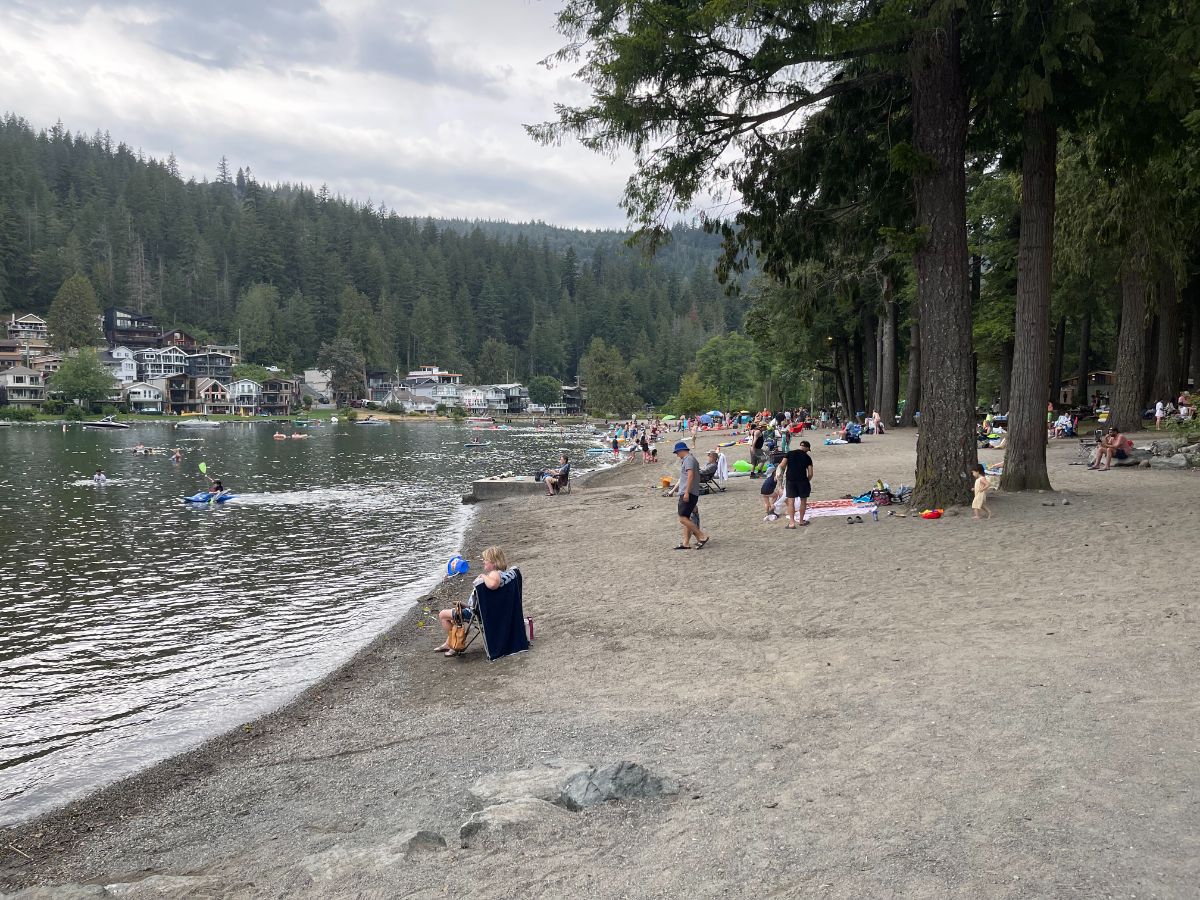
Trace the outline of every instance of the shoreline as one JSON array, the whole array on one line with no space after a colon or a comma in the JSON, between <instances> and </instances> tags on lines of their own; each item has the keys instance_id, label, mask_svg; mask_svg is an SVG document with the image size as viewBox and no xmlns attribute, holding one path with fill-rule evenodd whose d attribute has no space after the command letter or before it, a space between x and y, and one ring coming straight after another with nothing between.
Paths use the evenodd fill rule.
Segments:
<instances>
[{"instance_id":1,"label":"shoreline","mask_svg":"<svg viewBox=\"0 0 1200 900\"><path fill-rule=\"evenodd\" d=\"M1075 441L1051 444L1052 494L1000 495L991 522L975 523L960 511L935 522L893 518L851 527L835 518L789 533L762 522L757 480L731 479L726 494L701 499L703 521L716 540L701 553L674 553L673 502L660 498L652 482L675 466L632 463L597 471L568 497L499 500L477 506L463 547L471 556L497 542L526 574L526 611L538 624L532 652L490 664L475 654L451 661L428 652L434 635L416 625L422 602L350 660L283 708L36 821L5 831L5 842L34 860L0 848L0 883L10 888L56 883L120 884L126 896L442 896L648 897L797 895L1032 896L1131 892L1185 897L1200 875L1200 862L1184 848L1200 819L1193 797L1199 675L1191 661L1200 609L1150 557L1193 558L1200 549L1195 510L1177 503L1197 474L1138 470L1093 473L1073 466ZM675 799L603 804L541 834L515 838L497 852L457 848L457 829L472 807L466 790L478 775L509 772L556 758L606 762L630 758L681 782ZM880 477L894 485L911 478L912 434L893 433L860 446L815 448L814 498L838 497ZM453 848L398 861L394 836L419 827L439 832ZM439 601L461 595L453 581L433 593Z\"/></svg>"}]
</instances>

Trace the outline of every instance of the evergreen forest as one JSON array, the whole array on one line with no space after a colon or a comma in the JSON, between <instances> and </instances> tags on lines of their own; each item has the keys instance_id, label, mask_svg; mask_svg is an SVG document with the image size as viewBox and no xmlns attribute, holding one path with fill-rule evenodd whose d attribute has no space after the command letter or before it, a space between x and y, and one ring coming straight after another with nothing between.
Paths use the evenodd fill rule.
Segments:
<instances>
[{"instance_id":1,"label":"evergreen forest","mask_svg":"<svg viewBox=\"0 0 1200 900\"><path fill-rule=\"evenodd\" d=\"M165 328L181 328L204 340L241 343L246 361L298 369L314 364L321 347L339 337L350 340L369 368L391 372L434 363L484 382L532 379L540 374L569 382L596 337L615 350L636 381L640 400L656 405L667 400L706 339L741 327L745 302L724 290L713 275L721 239L696 228L676 227L668 244L654 257L627 245L624 232L570 230L540 223L475 222L405 218L382 206L332 196L325 187L260 183L248 167L232 168L225 158L216 163L213 181L183 178L173 157L156 161L100 132L86 137L58 124L41 131L11 112L0 122L0 309L45 315L61 286L77 272L88 278L102 307L116 305L151 314Z\"/></svg>"}]
</instances>

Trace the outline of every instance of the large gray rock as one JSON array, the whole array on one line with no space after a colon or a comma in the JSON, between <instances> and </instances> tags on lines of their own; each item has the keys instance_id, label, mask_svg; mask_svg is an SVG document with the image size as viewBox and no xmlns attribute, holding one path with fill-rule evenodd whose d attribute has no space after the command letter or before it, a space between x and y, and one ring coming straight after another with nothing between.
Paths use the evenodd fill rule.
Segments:
<instances>
[{"instance_id":1,"label":"large gray rock","mask_svg":"<svg viewBox=\"0 0 1200 900\"><path fill-rule=\"evenodd\" d=\"M1111 461L1114 466L1136 466L1153 458L1150 450L1142 449L1134 449L1129 451L1125 460L1119 460L1115 458Z\"/></svg>"},{"instance_id":2,"label":"large gray rock","mask_svg":"<svg viewBox=\"0 0 1200 900\"><path fill-rule=\"evenodd\" d=\"M1150 446L1150 451L1154 457L1168 457L1176 454L1184 442L1176 438L1170 439L1159 439L1152 442Z\"/></svg>"},{"instance_id":3,"label":"large gray rock","mask_svg":"<svg viewBox=\"0 0 1200 900\"><path fill-rule=\"evenodd\" d=\"M644 799L657 798L678 793L679 785L671 779L655 775L638 763L626 761L600 766L589 773L580 773L570 779L564 787L558 802L567 809L580 810L610 800Z\"/></svg>"},{"instance_id":4,"label":"large gray rock","mask_svg":"<svg viewBox=\"0 0 1200 900\"><path fill-rule=\"evenodd\" d=\"M540 799L528 797L490 806L472 814L460 828L461 846L465 848L503 842L516 837L525 837L563 829L571 823L573 817L561 807Z\"/></svg>"},{"instance_id":5,"label":"large gray rock","mask_svg":"<svg viewBox=\"0 0 1200 900\"><path fill-rule=\"evenodd\" d=\"M443 836L439 833L427 830L416 830L400 835L391 845L392 850L408 858L424 853L441 851L447 849L447 843Z\"/></svg>"},{"instance_id":6,"label":"large gray rock","mask_svg":"<svg viewBox=\"0 0 1200 900\"><path fill-rule=\"evenodd\" d=\"M11 894L0 894L0 898L4 900L94 900L94 898L107 898L112 896L105 888L99 885L69 884L52 886L38 886L23 889Z\"/></svg>"},{"instance_id":7,"label":"large gray rock","mask_svg":"<svg viewBox=\"0 0 1200 900\"><path fill-rule=\"evenodd\" d=\"M554 760L546 762L534 768L486 775L476 780L469 790L473 804L480 808L513 801L524 798L532 798L557 803L566 783L580 774L588 775L593 771L593 767L583 762Z\"/></svg>"},{"instance_id":8,"label":"large gray rock","mask_svg":"<svg viewBox=\"0 0 1200 900\"><path fill-rule=\"evenodd\" d=\"M394 835L378 843L362 843L336 846L321 852L302 857L298 863L316 883L335 883L347 880L362 872L392 870L418 855L437 852L447 849L446 841L439 833L426 830L415 830Z\"/></svg>"},{"instance_id":9,"label":"large gray rock","mask_svg":"<svg viewBox=\"0 0 1200 900\"><path fill-rule=\"evenodd\" d=\"M1151 468L1158 469L1182 469L1188 466L1187 458L1182 454L1177 454L1164 458L1158 457L1151 459L1150 464Z\"/></svg>"}]
</instances>

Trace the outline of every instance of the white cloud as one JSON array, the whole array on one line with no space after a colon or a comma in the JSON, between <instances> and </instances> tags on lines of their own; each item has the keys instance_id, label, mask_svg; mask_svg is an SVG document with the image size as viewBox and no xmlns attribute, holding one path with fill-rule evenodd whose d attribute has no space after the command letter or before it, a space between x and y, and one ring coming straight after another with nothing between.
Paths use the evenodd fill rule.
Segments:
<instances>
[{"instance_id":1,"label":"white cloud","mask_svg":"<svg viewBox=\"0 0 1200 900\"><path fill-rule=\"evenodd\" d=\"M70 129L90 133L98 129L157 158L174 152L185 175L211 178L223 153L235 167L249 165L260 180L323 183L342 195L386 204L402 214L544 220L565 225L606 228L625 224L617 204L630 168L571 145L541 148L526 136L521 125L550 118L554 101L580 102L588 95L565 71L537 65L563 41L553 28L556 4L531 0L444 0L439 4L374 0L305 0L245 3L240 0L171 0L45 7L9 0L10 12L0 18L0 95L36 127L62 120Z\"/></svg>"}]
</instances>

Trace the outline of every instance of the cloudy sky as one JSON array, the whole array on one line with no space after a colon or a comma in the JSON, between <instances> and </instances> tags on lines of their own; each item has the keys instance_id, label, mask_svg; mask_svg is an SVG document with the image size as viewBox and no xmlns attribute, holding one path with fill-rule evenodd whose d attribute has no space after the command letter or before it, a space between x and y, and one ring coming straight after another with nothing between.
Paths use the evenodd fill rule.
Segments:
<instances>
[{"instance_id":1,"label":"cloudy sky","mask_svg":"<svg viewBox=\"0 0 1200 900\"><path fill-rule=\"evenodd\" d=\"M234 168L248 165L261 181L300 181L413 215L530 220L582 227L621 227L625 220L617 205L629 168L570 144L546 149L530 141L520 126L551 118L553 101L582 102L588 95L567 68L548 69L537 64L564 43L553 27L560 0L147 0L88 2L67 0L0 0L0 103L40 128L60 120L73 131L108 130L113 137L158 158L174 152L185 175L212 179L222 154Z\"/></svg>"}]
</instances>

